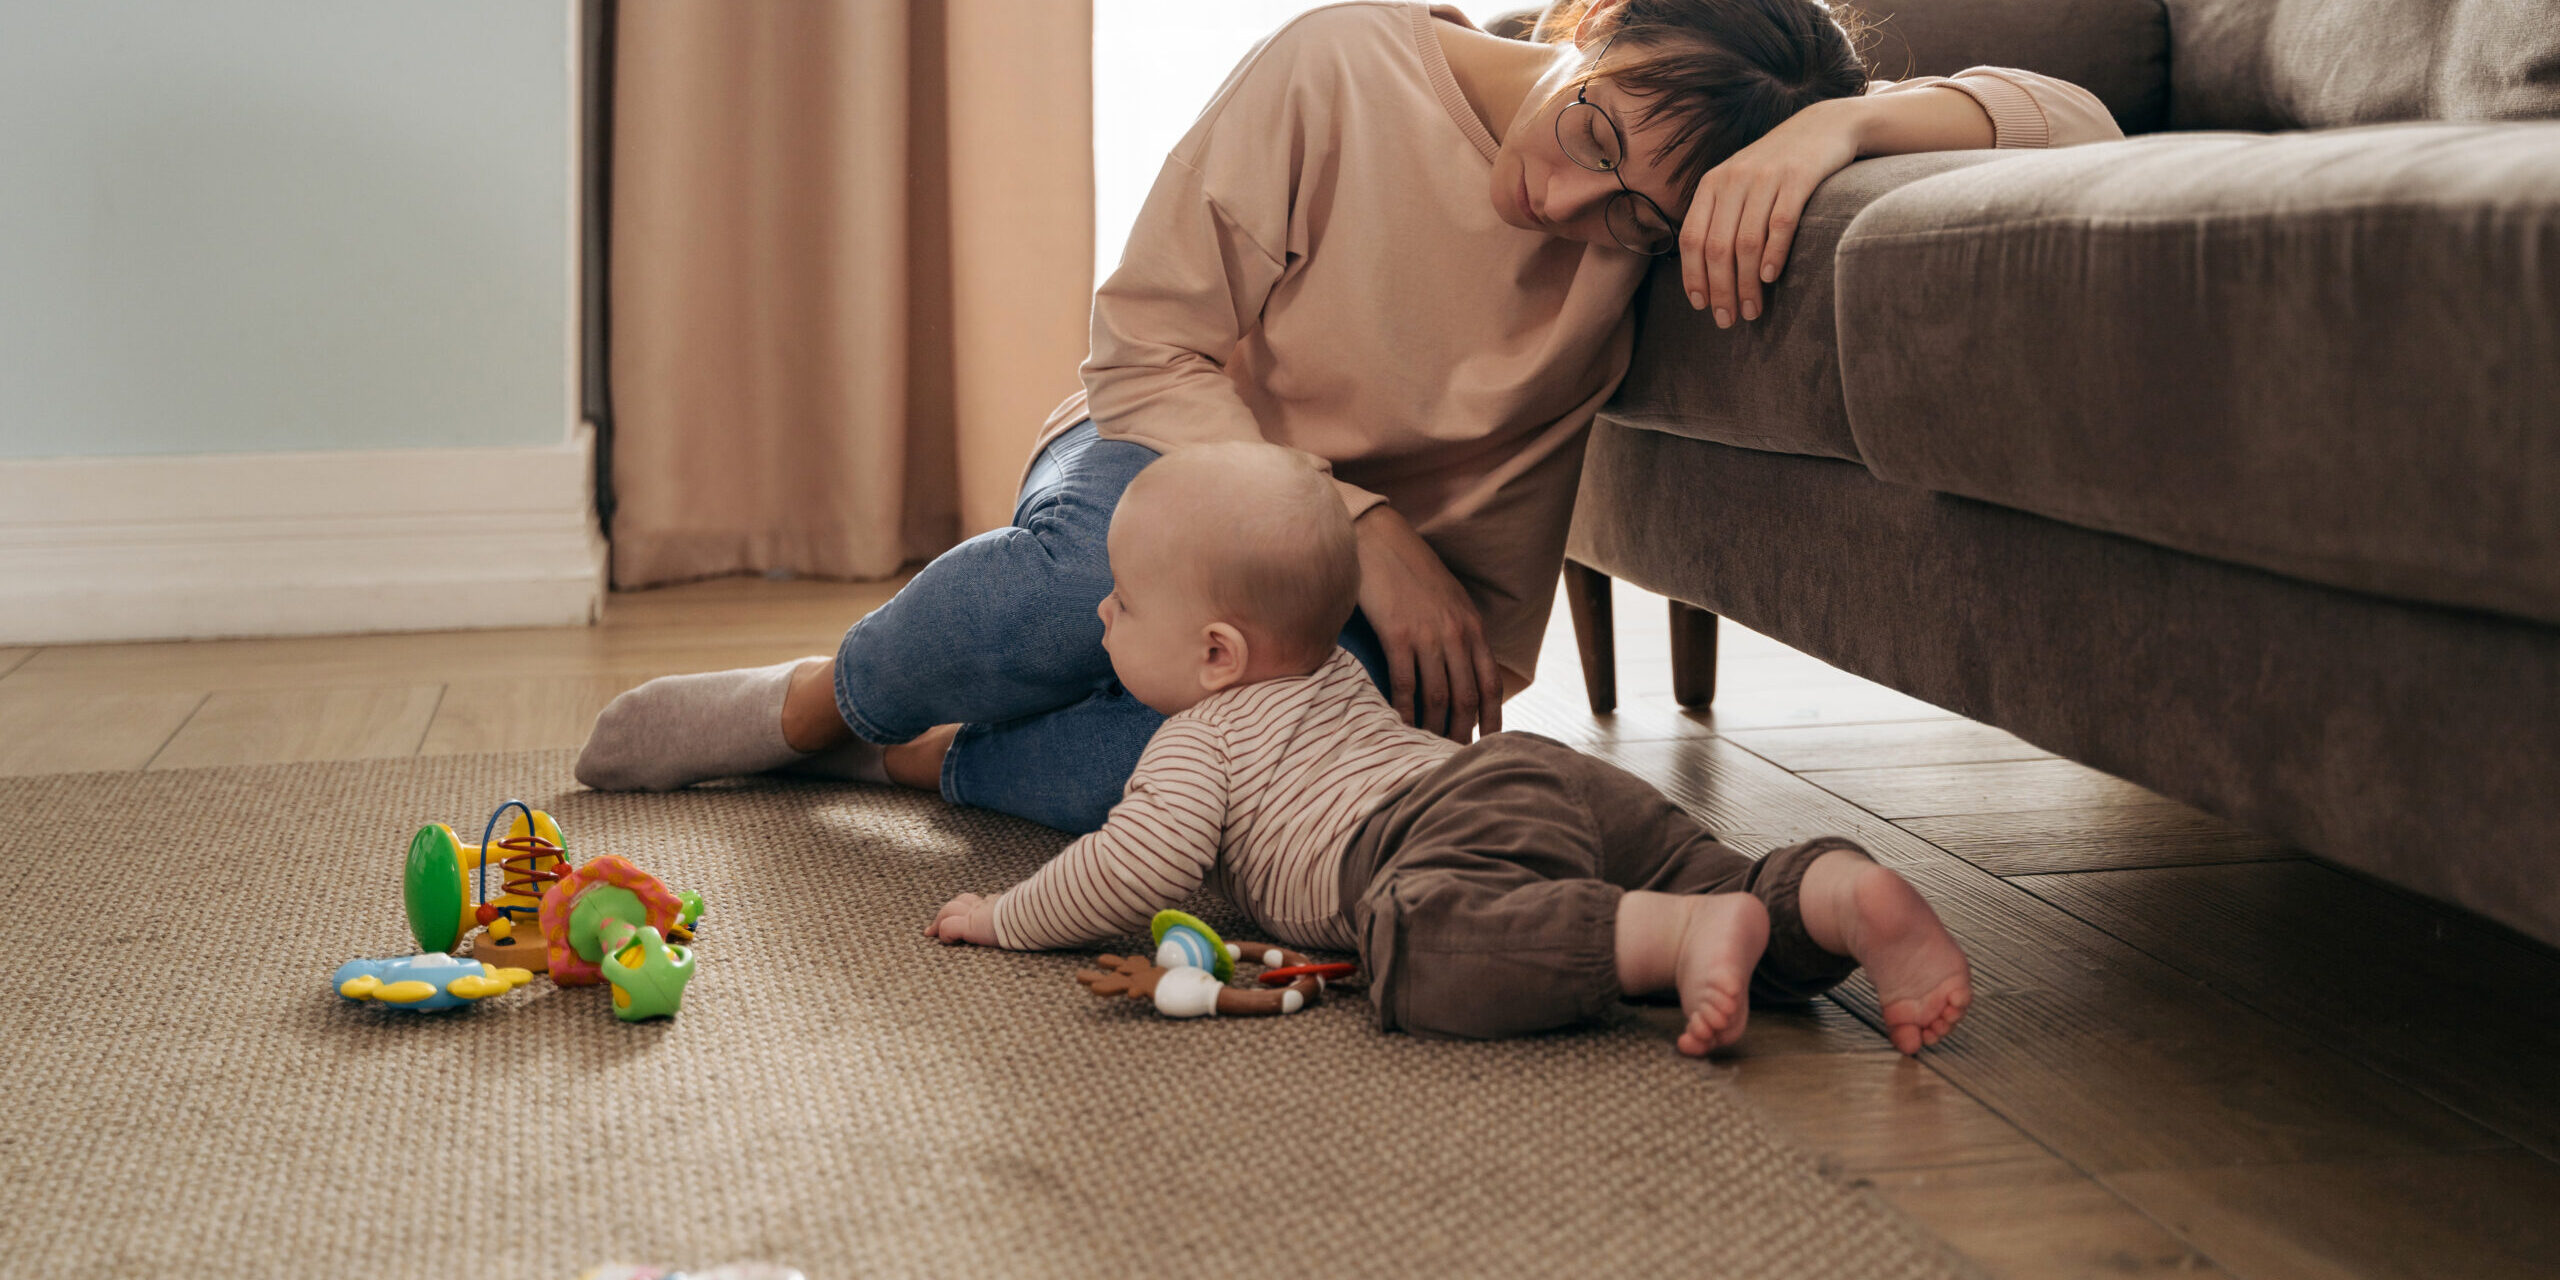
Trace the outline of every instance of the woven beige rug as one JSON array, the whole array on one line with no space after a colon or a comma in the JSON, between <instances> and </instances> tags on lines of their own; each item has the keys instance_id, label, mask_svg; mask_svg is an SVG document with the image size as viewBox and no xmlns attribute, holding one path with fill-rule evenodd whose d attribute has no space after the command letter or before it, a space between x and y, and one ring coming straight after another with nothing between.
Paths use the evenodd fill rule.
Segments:
<instances>
[{"instance_id":1,"label":"woven beige rug","mask_svg":"<svg viewBox=\"0 0 2560 1280\"><path fill-rule=\"evenodd\" d=\"M0 936L7 1105L0 1109L0 1272L19 1277L569 1277L600 1262L785 1263L818 1280L871 1276L1498 1275L1941 1276L1964 1268L1923 1233L1774 1139L1656 1031L1636 1026L1500 1044L1437 1043L1375 1033L1356 994L1282 1021L1177 1023L1075 987L1076 957L937 948L920 930L949 894L1010 884L1064 843L1054 832L895 790L775 782L657 797L589 794L568 782L568 752L0 780L0 874L12 918ZM675 1021L627 1027L609 1016L604 990L532 986L452 1015L403 1015L339 1000L327 977L344 959L408 952L398 873L410 831L435 819L477 835L494 803L513 795L558 814L576 859L613 852L708 900L694 981Z\"/></svg>"}]
</instances>

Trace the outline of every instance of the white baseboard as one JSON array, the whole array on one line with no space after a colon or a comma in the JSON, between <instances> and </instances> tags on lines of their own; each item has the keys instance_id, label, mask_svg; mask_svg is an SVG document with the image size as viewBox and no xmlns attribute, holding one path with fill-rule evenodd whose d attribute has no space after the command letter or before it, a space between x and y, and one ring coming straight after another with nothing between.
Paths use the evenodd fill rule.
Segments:
<instances>
[{"instance_id":1,"label":"white baseboard","mask_svg":"<svg viewBox=\"0 0 2560 1280\"><path fill-rule=\"evenodd\" d=\"M0 459L0 645L574 625L595 621L604 591L605 548L592 513L592 434L582 429L572 442L546 447L12 460Z\"/></svg>"}]
</instances>

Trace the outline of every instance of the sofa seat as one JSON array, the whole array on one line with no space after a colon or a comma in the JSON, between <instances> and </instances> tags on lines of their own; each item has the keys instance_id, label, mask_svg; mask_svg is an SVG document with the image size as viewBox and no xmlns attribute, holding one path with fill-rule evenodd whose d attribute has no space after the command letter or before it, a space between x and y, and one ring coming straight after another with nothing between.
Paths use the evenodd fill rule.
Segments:
<instances>
[{"instance_id":1,"label":"sofa seat","mask_svg":"<svg viewBox=\"0 0 2560 1280\"><path fill-rule=\"evenodd\" d=\"M1839 236L1835 281L1843 408L1855 444L1828 456L1859 458L1883 480L1981 500L2325 585L2560 623L2560 363L2560 123L2480 125L2426 122L2306 133L2161 135L2023 156L1921 177L1877 193ZM1799 416L1830 426L1830 410Z\"/></svg>"}]
</instances>

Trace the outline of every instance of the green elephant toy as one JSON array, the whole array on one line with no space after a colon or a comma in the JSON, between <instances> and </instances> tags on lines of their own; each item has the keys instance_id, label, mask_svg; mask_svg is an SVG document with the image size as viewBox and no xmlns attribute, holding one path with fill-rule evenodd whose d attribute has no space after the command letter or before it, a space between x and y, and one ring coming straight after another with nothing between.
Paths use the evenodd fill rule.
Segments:
<instances>
[{"instance_id":1,"label":"green elephant toy","mask_svg":"<svg viewBox=\"0 0 2560 1280\"><path fill-rule=\"evenodd\" d=\"M628 1023L677 1014L684 990L694 973L694 957L689 947L668 944L657 929L610 917L599 924L598 933L607 945L598 965L612 988L615 1017Z\"/></svg>"}]
</instances>

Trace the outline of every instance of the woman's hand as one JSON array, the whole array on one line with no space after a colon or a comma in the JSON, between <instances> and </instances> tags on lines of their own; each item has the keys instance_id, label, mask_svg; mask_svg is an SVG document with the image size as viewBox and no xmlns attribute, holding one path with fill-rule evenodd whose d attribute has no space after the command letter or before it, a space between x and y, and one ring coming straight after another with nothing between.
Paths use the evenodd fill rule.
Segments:
<instances>
[{"instance_id":1,"label":"woman's hand","mask_svg":"<svg viewBox=\"0 0 2560 1280\"><path fill-rule=\"evenodd\" d=\"M1432 549L1394 509L1382 503L1369 509L1355 523L1362 574L1359 607L1381 642L1388 665L1391 701L1401 719L1464 744L1472 739L1479 725L1486 734L1499 732L1502 683L1476 607Z\"/></svg>"},{"instance_id":2,"label":"woman's hand","mask_svg":"<svg viewBox=\"0 0 2560 1280\"><path fill-rule=\"evenodd\" d=\"M992 919L994 899L964 892L939 909L935 920L926 928L926 934L946 944L965 943L986 946L998 945Z\"/></svg>"},{"instance_id":3,"label":"woman's hand","mask_svg":"<svg viewBox=\"0 0 2560 1280\"><path fill-rule=\"evenodd\" d=\"M1712 306L1718 328L1730 327L1734 319L1755 320L1761 315L1763 284L1774 283L1783 267L1802 211L1816 187L1859 156L1862 98L1827 100L1805 108L1704 175L1694 195L1678 236L1683 285L1694 308Z\"/></svg>"}]
</instances>

